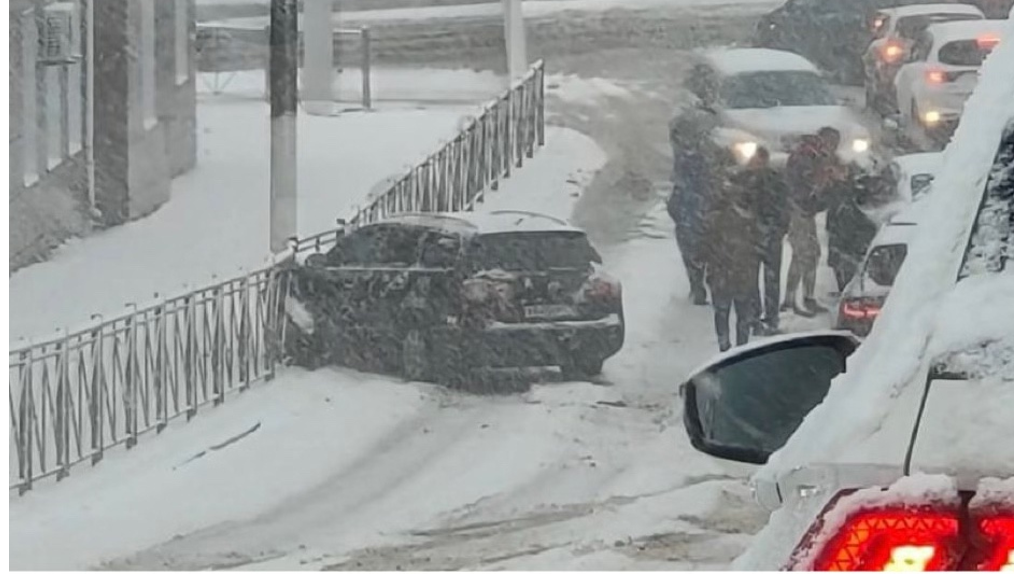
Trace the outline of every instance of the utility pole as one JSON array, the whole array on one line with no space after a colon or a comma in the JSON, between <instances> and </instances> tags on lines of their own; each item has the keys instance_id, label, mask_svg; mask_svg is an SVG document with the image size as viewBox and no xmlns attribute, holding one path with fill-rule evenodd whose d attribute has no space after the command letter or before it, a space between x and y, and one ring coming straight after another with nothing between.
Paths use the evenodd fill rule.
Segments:
<instances>
[{"instance_id":1,"label":"utility pole","mask_svg":"<svg viewBox=\"0 0 1024 574\"><path fill-rule=\"evenodd\" d=\"M297 235L297 140L296 121L298 94L298 21L297 0L271 0L270 50L271 152L270 226L270 248L273 253L280 253L288 248L289 239Z\"/></svg>"},{"instance_id":2,"label":"utility pole","mask_svg":"<svg viewBox=\"0 0 1024 574\"><path fill-rule=\"evenodd\" d=\"M514 83L526 73L527 65L526 42L521 0L502 0L504 19L505 42L508 68L510 83Z\"/></svg>"},{"instance_id":3,"label":"utility pole","mask_svg":"<svg viewBox=\"0 0 1024 574\"><path fill-rule=\"evenodd\" d=\"M305 112L316 115L328 115L333 113L334 109L332 82L333 76L333 55L334 50L332 17L333 11L333 0L305 0L303 4L303 28L302 32L303 48L302 97Z\"/></svg>"}]
</instances>

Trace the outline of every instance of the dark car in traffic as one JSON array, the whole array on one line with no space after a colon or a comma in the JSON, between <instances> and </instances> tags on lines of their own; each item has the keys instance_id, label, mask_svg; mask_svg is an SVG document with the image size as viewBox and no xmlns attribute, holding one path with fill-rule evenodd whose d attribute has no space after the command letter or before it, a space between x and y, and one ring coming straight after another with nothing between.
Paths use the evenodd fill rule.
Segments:
<instances>
[{"instance_id":1,"label":"dark car in traffic","mask_svg":"<svg viewBox=\"0 0 1024 574\"><path fill-rule=\"evenodd\" d=\"M488 213L409 213L366 225L342 237L329 252L310 256L293 271L285 307L290 319L285 352L295 363L311 368L333 363L373 371L398 373L406 379L435 382L476 391L484 369L557 366L567 378L599 375L605 361L623 346L624 323L621 284L601 270L601 259L584 232L554 217L523 211L497 211ZM488 391L510 390L487 387Z\"/></svg>"}]
</instances>

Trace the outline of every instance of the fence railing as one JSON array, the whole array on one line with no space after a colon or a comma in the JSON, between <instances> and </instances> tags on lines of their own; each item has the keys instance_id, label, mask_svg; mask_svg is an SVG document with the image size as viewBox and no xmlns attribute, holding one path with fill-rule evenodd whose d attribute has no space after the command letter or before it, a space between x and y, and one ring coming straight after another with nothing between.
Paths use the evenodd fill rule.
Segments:
<instances>
[{"instance_id":1,"label":"fence railing","mask_svg":"<svg viewBox=\"0 0 1024 574\"><path fill-rule=\"evenodd\" d=\"M255 382L272 378L280 358L289 271L297 253L327 249L336 240L337 229L297 241L291 253L256 271L132 311L55 339L9 351L10 489L25 493L35 481L53 476L59 480L69 475L71 468L87 460L96 465L109 449L121 445L131 449L149 431L161 432L175 418L191 419L203 405L217 404ZM538 61L520 81L491 103L455 138L410 171L353 216L352 224L363 225L403 211L461 211L470 209L544 142L544 64Z\"/></svg>"}]
</instances>

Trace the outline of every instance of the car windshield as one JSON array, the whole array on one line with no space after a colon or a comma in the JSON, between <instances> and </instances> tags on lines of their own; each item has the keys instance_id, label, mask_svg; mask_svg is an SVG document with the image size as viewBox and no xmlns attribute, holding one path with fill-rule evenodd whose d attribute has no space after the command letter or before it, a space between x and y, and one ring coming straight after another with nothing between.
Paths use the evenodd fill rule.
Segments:
<instances>
[{"instance_id":1,"label":"car windshield","mask_svg":"<svg viewBox=\"0 0 1024 574\"><path fill-rule=\"evenodd\" d=\"M591 263L596 261L596 254L584 234L576 233L550 233L532 232L530 233L504 233L484 235L475 240L471 257L473 267L478 270L498 269L511 272L524 271L543 271L549 269L588 269Z\"/></svg>"},{"instance_id":2,"label":"car windshield","mask_svg":"<svg viewBox=\"0 0 1024 574\"><path fill-rule=\"evenodd\" d=\"M722 82L722 98L727 108L732 109L765 108L784 106L816 106L835 105L836 101L830 92L826 83L820 76L812 72L792 71L770 71L743 73L728 77Z\"/></svg>"},{"instance_id":3,"label":"car windshield","mask_svg":"<svg viewBox=\"0 0 1024 574\"><path fill-rule=\"evenodd\" d=\"M942 63L955 66L967 66L976 67L980 66L991 51L990 47L985 47L979 44L977 40L972 39L970 40L961 40L947 43L940 48L937 55L939 61Z\"/></svg>"}]
</instances>

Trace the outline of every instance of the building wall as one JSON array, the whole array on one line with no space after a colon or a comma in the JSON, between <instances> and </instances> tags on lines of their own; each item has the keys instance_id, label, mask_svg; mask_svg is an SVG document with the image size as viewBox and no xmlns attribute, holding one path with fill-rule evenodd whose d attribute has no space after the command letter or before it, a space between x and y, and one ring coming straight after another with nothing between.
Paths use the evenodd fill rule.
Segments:
<instances>
[{"instance_id":1,"label":"building wall","mask_svg":"<svg viewBox=\"0 0 1024 574\"><path fill-rule=\"evenodd\" d=\"M25 86L33 74L25 74L24 27L34 22L19 16L47 4L48 0L14 0L9 4L10 20L10 262L11 271L42 259L66 238L147 215L169 199L172 178L192 168L196 159L194 45L194 0L95 0L94 54L86 54L84 33L82 39L83 68L95 66L93 101L83 98L74 104L87 106L79 121L56 119L63 131L83 130L88 109L92 111L95 127L92 139L81 137L81 150L69 145L69 153L60 162L48 161L43 169L34 170L26 156L33 148L33 135L45 134L54 112L24 102ZM144 118L143 96L147 69L154 79L148 86L153 95L150 122ZM53 81L37 80L37 102L52 96ZM87 150L91 144L95 151L95 186L90 190ZM145 32L143 21L145 1L151 2L152 26ZM152 41L148 65L142 63L144 37ZM177 19L175 11L181 7L189 13L188 19ZM82 84L71 81L68 90L82 89ZM184 55L189 65L180 67L176 60ZM72 0L82 7L91 0ZM187 34L175 28L185 23ZM48 73L41 66L37 78ZM175 45L185 40L188 47Z\"/></svg>"}]
</instances>

